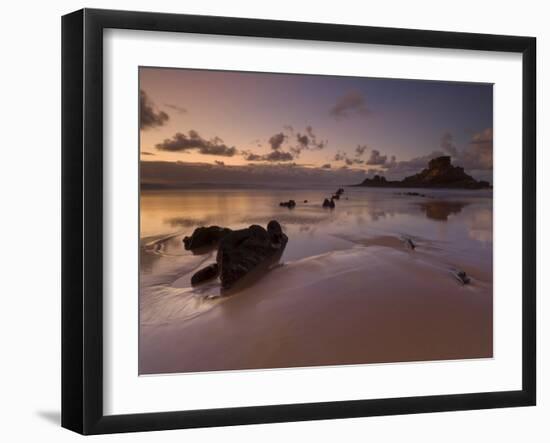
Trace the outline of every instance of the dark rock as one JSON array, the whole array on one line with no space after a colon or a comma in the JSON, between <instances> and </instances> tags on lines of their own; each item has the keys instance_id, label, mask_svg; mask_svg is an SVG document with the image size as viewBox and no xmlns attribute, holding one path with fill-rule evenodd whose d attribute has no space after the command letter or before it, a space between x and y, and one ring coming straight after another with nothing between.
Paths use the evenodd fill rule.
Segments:
<instances>
[{"instance_id":1,"label":"dark rock","mask_svg":"<svg viewBox=\"0 0 550 443\"><path fill-rule=\"evenodd\" d=\"M340 195L339 196L344 193L344 189L343 188L339 188L336 192L336 195Z\"/></svg>"},{"instance_id":2,"label":"dark rock","mask_svg":"<svg viewBox=\"0 0 550 443\"><path fill-rule=\"evenodd\" d=\"M340 198L340 194L335 194L330 198L334 200L339 200Z\"/></svg>"},{"instance_id":3,"label":"dark rock","mask_svg":"<svg viewBox=\"0 0 550 443\"><path fill-rule=\"evenodd\" d=\"M289 238L283 233L280 224L276 221L270 221L266 229L258 225L253 225L246 229L237 230L224 237L220 244L216 260L219 266L222 289L226 290L231 288L246 276L254 271L267 269L280 258Z\"/></svg>"},{"instance_id":4,"label":"dark rock","mask_svg":"<svg viewBox=\"0 0 550 443\"><path fill-rule=\"evenodd\" d=\"M308 203L308 200L304 200L303 203Z\"/></svg>"},{"instance_id":5,"label":"dark rock","mask_svg":"<svg viewBox=\"0 0 550 443\"><path fill-rule=\"evenodd\" d=\"M465 285L470 283L471 281L470 277L465 273L467 272L460 270L453 270L452 272L454 276L461 284Z\"/></svg>"},{"instance_id":6,"label":"dark rock","mask_svg":"<svg viewBox=\"0 0 550 443\"><path fill-rule=\"evenodd\" d=\"M330 201L328 198L325 198L325 199L322 206L324 207L322 208L331 208L331 209L335 208L335 204L332 198Z\"/></svg>"},{"instance_id":7,"label":"dark rock","mask_svg":"<svg viewBox=\"0 0 550 443\"><path fill-rule=\"evenodd\" d=\"M295 207L296 206L296 202L294 200L290 200L286 202L281 202L280 205L282 207L286 207L290 209Z\"/></svg>"},{"instance_id":8,"label":"dark rock","mask_svg":"<svg viewBox=\"0 0 550 443\"><path fill-rule=\"evenodd\" d=\"M230 229L217 226L210 226L208 227L200 227L196 228L190 237L186 236L183 240L184 246L186 250L195 250L205 248L214 247L228 234L232 232Z\"/></svg>"},{"instance_id":9,"label":"dark rock","mask_svg":"<svg viewBox=\"0 0 550 443\"><path fill-rule=\"evenodd\" d=\"M412 250L413 250L417 247L416 246L410 238L403 238L403 240L405 244L406 247Z\"/></svg>"},{"instance_id":10,"label":"dark rock","mask_svg":"<svg viewBox=\"0 0 550 443\"><path fill-rule=\"evenodd\" d=\"M403 195L412 196L426 197L426 195L421 193L415 192L404 192Z\"/></svg>"},{"instance_id":11,"label":"dark rock","mask_svg":"<svg viewBox=\"0 0 550 443\"><path fill-rule=\"evenodd\" d=\"M366 178L359 186L382 187L398 187L421 188L448 188L471 189L482 189L491 187L489 183L485 181L478 181L466 173L462 167L451 165L451 156L442 156L430 160L427 168L416 174L406 177L400 181L387 181L383 176L375 175L372 179Z\"/></svg>"},{"instance_id":12,"label":"dark rock","mask_svg":"<svg viewBox=\"0 0 550 443\"><path fill-rule=\"evenodd\" d=\"M192 287L217 277L219 274L219 266L216 262L203 268L198 271L192 276L191 281Z\"/></svg>"}]
</instances>

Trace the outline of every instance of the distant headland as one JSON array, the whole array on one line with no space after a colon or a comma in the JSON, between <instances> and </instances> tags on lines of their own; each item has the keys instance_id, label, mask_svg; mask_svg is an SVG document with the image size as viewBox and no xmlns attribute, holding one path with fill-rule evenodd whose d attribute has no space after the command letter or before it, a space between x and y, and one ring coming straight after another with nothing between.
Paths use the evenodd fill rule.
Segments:
<instances>
[{"instance_id":1,"label":"distant headland","mask_svg":"<svg viewBox=\"0 0 550 443\"><path fill-rule=\"evenodd\" d=\"M451 165L451 156L442 156L430 160L427 168L416 174L406 177L402 180L390 181L384 177L376 174L372 179L366 178L362 183L352 186L379 187L396 187L419 188L444 188L467 189L486 189L491 188L490 183L482 180L478 181L464 172L464 168Z\"/></svg>"}]
</instances>

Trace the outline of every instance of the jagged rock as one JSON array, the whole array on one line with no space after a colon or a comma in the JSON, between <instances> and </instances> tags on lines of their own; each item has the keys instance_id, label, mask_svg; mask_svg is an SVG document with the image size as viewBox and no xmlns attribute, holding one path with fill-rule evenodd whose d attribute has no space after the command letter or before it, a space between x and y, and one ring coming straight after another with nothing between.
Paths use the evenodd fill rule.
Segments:
<instances>
[{"instance_id":1,"label":"jagged rock","mask_svg":"<svg viewBox=\"0 0 550 443\"><path fill-rule=\"evenodd\" d=\"M219 274L219 266L216 262L203 268L198 271L192 276L191 281L192 287L217 277Z\"/></svg>"},{"instance_id":2,"label":"jagged rock","mask_svg":"<svg viewBox=\"0 0 550 443\"><path fill-rule=\"evenodd\" d=\"M332 198L330 201L328 198L325 198L325 199L322 206L324 207L322 208L335 208L335 204Z\"/></svg>"},{"instance_id":3,"label":"jagged rock","mask_svg":"<svg viewBox=\"0 0 550 443\"><path fill-rule=\"evenodd\" d=\"M290 200L286 202L281 202L280 205L282 207L286 207L290 209L295 207L296 206L296 202L294 200Z\"/></svg>"},{"instance_id":4,"label":"jagged rock","mask_svg":"<svg viewBox=\"0 0 550 443\"><path fill-rule=\"evenodd\" d=\"M191 236L187 236L183 238L184 248L191 251L204 248L215 247L220 242L223 237L232 232L231 229L219 227L220 226L211 226L207 227L200 227L196 228Z\"/></svg>"},{"instance_id":5,"label":"jagged rock","mask_svg":"<svg viewBox=\"0 0 550 443\"><path fill-rule=\"evenodd\" d=\"M470 277L467 275L465 271L459 270L457 269L452 271L453 275L461 284L465 285L470 283L471 281Z\"/></svg>"},{"instance_id":6,"label":"jagged rock","mask_svg":"<svg viewBox=\"0 0 550 443\"><path fill-rule=\"evenodd\" d=\"M408 249L415 250L416 246L410 238L403 237L405 238L402 239L405 245Z\"/></svg>"},{"instance_id":7,"label":"jagged rock","mask_svg":"<svg viewBox=\"0 0 550 443\"><path fill-rule=\"evenodd\" d=\"M258 225L253 225L248 228L234 231L225 237L220 244L216 260L220 270L221 287L225 290L232 288L235 284L253 271L259 269L268 268L271 264L279 259L288 241L288 237L283 233L280 224L276 221L270 221L266 229Z\"/></svg>"}]
</instances>

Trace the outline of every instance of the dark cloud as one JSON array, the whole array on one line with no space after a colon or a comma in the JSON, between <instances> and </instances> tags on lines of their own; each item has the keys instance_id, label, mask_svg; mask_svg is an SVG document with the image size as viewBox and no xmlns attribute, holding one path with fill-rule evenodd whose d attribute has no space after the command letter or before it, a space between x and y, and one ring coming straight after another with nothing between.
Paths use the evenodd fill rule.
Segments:
<instances>
[{"instance_id":1,"label":"dark cloud","mask_svg":"<svg viewBox=\"0 0 550 443\"><path fill-rule=\"evenodd\" d=\"M270 186L277 183L287 186L291 184L298 185L355 184L361 182L364 178L364 171L348 167L327 169L319 167L306 167L292 163L261 163L246 165L226 165L220 168L213 164L199 163L148 161L140 163L141 185L151 187L178 188L187 188L207 183L212 184L232 184Z\"/></svg>"},{"instance_id":2,"label":"dark cloud","mask_svg":"<svg viewBox=\"0 0 550 443\"><path fill-rule=\"evenodd\" d=\"M261 161L268 162L286 162L293 161L294 157L292 153L283 151L278 149L272 151L267 154L258 154L248 151L243 151L243 156L245 160L253 162L257 162Z\"/></svg>"},{"instance_id":3,"label":"dark cloud","mask_svg":"<svg viewBox=\"0 0 550 443\"><path fill-rule=\"evenodd\" d=\"M262 155L256 154L248 151L244 151L243 153L243 157L248 161L262 161Z\"/></svg>"},{"instance_id":4,"label":"dark cloud","mask_svg":"<svg viewBox=\"0 0 550 443\"><path fill-rule=\"evenodd\" d=\"M225 166L225 163L224 162L219 160L215 160L214 163L219 166Z\"/></svg>"},{"instance_id":5,"label":"dark cloud","mask_svg":"<svg viewBox=\"0 0 550 443\"><path fill-rule=\"evenodd\" d=\"M330 110L329 114L336 118L347 118L353 115L359 115L364 116L370 113L369 109L367 108L364 96L358 91L350 91L350 92L340 97L335 104Z\"/></svg>"},{"instance_id":6,"label":"dark cloud","mask_svg":"<svg viewBox=\"0 0 550 443\"><path fill-rule=\"evenodd\" d=\"M160 150L175 152L182 152L192 150L196 150L200 153L206 155L226 156L229 157L233 156L237 153L237 149L234 147L230 147L223 143L223 140L218 137L208 140L204 139L196 130L190 130L187 135L182 133L177 133L170 139L166 139L161 143L156 144L155 147Z\"/></svg>"},{"instance_id":7,"label":"dark cloud","mask_svg":"<svg viewBox=\"0 0 550 443\"><path fill-rule=\"evenodd\" d=\"M150 100L148 96L144 90L140 90L139 95L140 101L139 106L140 128L144 130L151 128L158 127L164 125L169 119L168 114L163 111L156 111L154 103Z\"/></svg>"},{"instance_id":8,"label":"dark cloud","mask_svg":"<svg viewBox=\"0 0 550 443\"><path fill-rule=\"evenodd\" d=\"M329 163L325 163L327 164L322 165L322 168L326 169L330 169L331 168L331 164Z\"/></svg>"},{"instance_id":9,"label":"dark cloud","mask_svg":"<svg viewBox=\"0 0 550 443\"><path fill-rule=\"evenodd\" d=\"M177 112L181 114L184 114L188 112L186 108L177 105L165 103L164 106Z\"/></svg>"},{"instance_id":10,"label":"dark cloud","mask_svg":"<svg viewBox=\"0 0 550 443\"><path fill-rule=\"evenodd\" d=\"M271 162L276 162L278 161L283 162L292 161L294 158L292 154L288 152L284 152L279 150L275 151L273 151L268 154L264 156L264 160Z\"/></svg>"},{"instance_id":11,"label":"dark cloud","mask_svg":"<svg viewBox=\"0 0 550 443\"><path fill-rule=\"evenodd\" d=\"M366 162L367 165L385 165L387 161L387 155L381 155L379 151L377 150L372 150L369 158Z\"/></svg>"},{"instance_id":12,"label":"dark cloud","mask_svg":"<svg viewBox=\"0 0 550 443\"><path fill-rule=\"evenodd\" d=\"M344 152L338 151L335 155L333 159L335 161L342 161L348 166L363 164L364 164L364 161L358 158L349 158L346 152Z\"/></svg>"},{"instance_id":13,"label":"dark cloud","mask_svg":"<svg viewBox=\"0 0 550 443\"><path fill-rule=\"evenodd\" d=\"M366 145L358 145L355 150L355 155L359 157L363 155L367 149L369 147Z\"/></svg>"},{"instance_id":14,"label":"dark cloud","mask_svg":"<svg viewBox=\"0 0 550 443\"><path fill-rule=\"evenodd\" d=\"M297 135L297 140L300 146L304 148L307 148L309 144L309 137L308 139L307 135L303 135L299 133Z\"/></svg>"},{"instance_id":15,"label":"dark cloud","mask_svg":"<svg viewBox=\"0 0 550 443\"><path fill-rule=\"evenodd\" d=\"M282 145L286 138L284 133L280 132L270 137L268 141L271 147L271 149L276 150L280 149Z\"/></svg>"},{"instance_id":16,"label":"dark cloud","mask_svg":"<svg viewBox=\"0 0 550 443\"><path fill-rule=\"evenodd\" d=\"M345 152L338 151L335 155L333 159L335 161L343 161L345 160L347 156Z\"/></svg>"},{"instance_id":17,"label":"dark cloud","mask_svg":"<svg viewBox=\"0 0 550 443\"><path fill-rule=\"evenodd\" d=\"M325 148L328 143L326 140L319 140L312 127L313 126L307 126L305 129L305 133L301 133L299 132L295 134L296 145L290 147L290 151L294 153L298 157L303 150L320 150ZM292 130L291 134L291 138L294 133Z\"/></svg>"}]
</instances>

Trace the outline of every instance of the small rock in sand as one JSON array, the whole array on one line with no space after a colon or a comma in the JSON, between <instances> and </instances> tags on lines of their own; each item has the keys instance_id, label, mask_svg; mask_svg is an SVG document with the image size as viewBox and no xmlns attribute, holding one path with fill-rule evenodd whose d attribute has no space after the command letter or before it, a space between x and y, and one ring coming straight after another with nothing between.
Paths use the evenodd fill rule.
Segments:
<instances>
[{"instance_id":1,"label":"small rock in sand","mask_svg":"<svg viewBox=\"0 0 550 443\"><path fill-rule=\"evenodd\" d=\"M413 250L417 247L416 246L410 238L406 238L406 237L402 239L405 244L406 247L412 250Z\"/></svg>"},{"instance_id":2,"label":"small rock in sand","mask_svg":"<svg viewBox=\"0 0 550 443\"><path fill-rule=\"evenodd\" d=\"M457 269L452 271L453 275L461 284L465 285L470 283L471 282L471 278L467 275L465 271L459 270Z\"/></svg>"},{"instance_id":3,"label":"small rock in sand","mask_svg":"<svg viewBox=\"0 0 550 443\"><path fill-rule=\"evenodd\" d=\"M322 206L324 207L322 208L331 208L331 209L335 208L335 204L333 199L329 200L330 199L326 198L325 199Z\"/></svg>"},{"instance_id":4,"label":"small rock in sand","mask_svg":"<svg viewBox=\"0 0 550 443\"><path fill-rule=\"evenodd\" d=\"M290 209L295 207L296 206L296 202L294 200L290 200L286 202L280 202L280 206L282 207L286 207Z\"/></svg>"}]
</instances>

